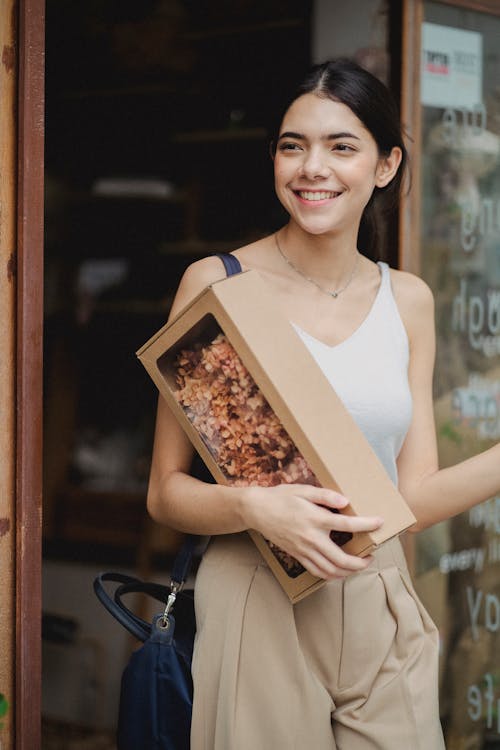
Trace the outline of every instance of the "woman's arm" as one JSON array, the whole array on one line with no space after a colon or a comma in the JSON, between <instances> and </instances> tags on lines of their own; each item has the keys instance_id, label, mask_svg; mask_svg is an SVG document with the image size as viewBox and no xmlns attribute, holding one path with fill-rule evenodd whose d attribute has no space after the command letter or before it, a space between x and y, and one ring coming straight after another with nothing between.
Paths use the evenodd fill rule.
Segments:
<instances>
[{"instance_id":1,"label":"woman's arm","mask_svg":"<svg viewBox=\"0 0 500 750\"><path fill-rule=\"evenodd\" d=\"M178 530L201 534L227 533L240 531L245 528L239 501L240 492L221 486L207 484L188 476L194 452L191 443L164 400L159 397L158 408L148 491L147 506L150 514L157 522L167 524ZM209 257L190 266L183 276L170 312L169 320L173 319L206 286L226 276L219 258Z\"/></svg>"},{"instance_id":2,"label":"woman's arm","mask_svg":"<svg viewBox=\"0 0 500 750\"><path fill-rule=\"evenodd\" d=\"M293 556L314 575L327 579L344 576L366 567L370 561L347 554L329 539L331 530L354 532L375 530L383 523L381 518L354 517L331 512L330 509L342 509L348 504L342 495L331 490L303 485L281 485L269 488L259 487L236 488L202 482L188 475L193 454L190 442L165 402L160 398L159 403L147 500L148 510L155 520L179 530L202 535L213 535L238 532L251 528L260 532L268 539ZM190 266L183 278L171 311L171 319L207 285L224 276L222 264L215 258L208 258Z\"/></svg>"},{"instance_id":3,"label":"woman's arm","mask_svg":"<svg viewBox=\"0 0 500 750\"><path fill-rule=\"evenodd\" d=\"M462 512L487 499L500 490L500 444L451 467L439 470L432 397L432 383L435 353L434 306L432 294L424 282L407 274L397 274L394 286L396 297L409 335L410 349L409 381L413 399L413 416L411 426L398 459L399 488L417 518L417 525L410 530L417 531Z\"/></svg>"}]
</instances>

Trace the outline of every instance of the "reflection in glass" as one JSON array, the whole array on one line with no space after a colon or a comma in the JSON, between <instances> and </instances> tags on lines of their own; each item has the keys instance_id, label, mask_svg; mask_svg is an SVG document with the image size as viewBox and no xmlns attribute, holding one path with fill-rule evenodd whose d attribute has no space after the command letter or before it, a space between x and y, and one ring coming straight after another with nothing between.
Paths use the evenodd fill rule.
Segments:
<instances>
[{"instance_id":1,"label":"reflection in glass","mask_svg":"<svg viewBox=\"0 0 500 750\"><path fill-rule=\"evenodd\" d=\"M451 465L486 449L500 438L500 18L428 2L425 7L425 22L476 33L482 54L477 72L483 99L464 107L460 91L447 93L446 106L422 106L422 193L421 240L422 274L433 290L436 298L437 358L435 385L435 413L441 466ZM417 544L417 587L441 631L441 707L448 750L471 750L500 747L500 498L494 497L482 505L418 536ZM459 62L456 50L450 64L467 63L465 53ZM463 36L464 50L469 41ZM444 32L443 49L447 46Z\"/></svg>"}]
</instances>

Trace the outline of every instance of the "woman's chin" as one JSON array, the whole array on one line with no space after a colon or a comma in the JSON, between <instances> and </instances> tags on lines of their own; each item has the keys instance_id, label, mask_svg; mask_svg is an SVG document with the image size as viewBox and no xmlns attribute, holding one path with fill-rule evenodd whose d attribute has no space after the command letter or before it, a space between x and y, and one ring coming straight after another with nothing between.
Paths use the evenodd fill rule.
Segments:
<instances>
[{"instance_id":1,"label":"woman's chin","mask_svg":"<svg viewBox=\"0 0 500 750\"><path fill-rule=\"evenodd\" d=\"M290 216L290 224L294 225L305 233L316 236L327 235L333 235L337 234L341 231L340 227L330 221L321 220L320 218L304 220L302 217Z\"/></svg>"}]
</instances>

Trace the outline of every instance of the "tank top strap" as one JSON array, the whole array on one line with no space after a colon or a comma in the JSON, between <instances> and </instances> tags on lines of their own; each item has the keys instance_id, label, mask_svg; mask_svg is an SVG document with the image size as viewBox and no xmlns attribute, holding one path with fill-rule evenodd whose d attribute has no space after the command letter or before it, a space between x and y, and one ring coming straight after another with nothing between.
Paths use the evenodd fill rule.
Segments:
<instances>
[{"instance_id":1,"label":"tank top strap","mask_svg":"<svg viewBox=\"0 0 500 750\"><path fill-rule=\"evenodd\" d=\"M388 286L390 290L390 269L388 263L384 261L378 261L377 265L379 266L381 277L381 285L387 290Z\"/></svg>"},{"instance_id":2,"label":"tank top strap","mask_svg":"<svg viewBox=\"0 0 500 750\"><path fill-rule=\"evenodd\" d=\"M409 353L409 345L407 332L399 311L393 292L390 273L390 266L385 262L379 260L378 264L381 274L381 284L378 309L373 321L374 325L382 323L391 330L394 343L400 346L400 350L406 359Z\"/></svg>"},{"instance_id":3,"label":"tank top strap","mask_svg":"<svg viewBox=\"0 0 500 750\"><path fill-rule=\"evenodd\" d=\"M396 312L399 317L399 312L394 298L391 280L390 268L387 262L380 261L376 264L379 266L381 278L380 283L380 297L386 309L391 309Z\"/></svg>"}]
</instances>

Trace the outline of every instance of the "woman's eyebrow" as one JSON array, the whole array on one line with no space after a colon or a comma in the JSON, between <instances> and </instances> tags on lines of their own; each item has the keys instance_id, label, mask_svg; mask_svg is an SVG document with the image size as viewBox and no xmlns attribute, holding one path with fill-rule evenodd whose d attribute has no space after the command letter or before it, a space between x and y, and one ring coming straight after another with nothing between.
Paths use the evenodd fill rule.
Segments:
<instances>
[{"instance_id":1,"label":"woman's eyebrow","mask_svg":"<svg viewBox=\"0 0 500 750\"><path fill-rule=\"evenodd\" d=\"M344 138L350 138L358 140L360 140L360 138L354 134L346 131L345 132L343 131L344 132L332 133L322 138L325 140L336 140Z\"/></svg>"},{"instance_id":2,"label":"woman's eyebrow","mask_svg":"<svg viewBox=\"0 0 500 750\"><path fill-rule=\"evenodd\" d=\"M345 131L336 133L332 133L321 137L321 140L336 140L344 138L350 138L360 140L360 138L352 133ZM307 140L305 135L290 131L288 131L281 134L278 139L279 140L286 138L289 138L297 140Z\"/></svg>"},{"instance_id":3,"label":"woman's eyebrow","mask_svg":"<svg viewBox=\"0 0 500 750\"><path fill-rule=\"evenodd\" d=\"M290 138L298 140L305 140L305 136L301 134L289 131L283 133L279 136L278 140L280 140L284 138Z\"/></svg>"}]
</instances>

